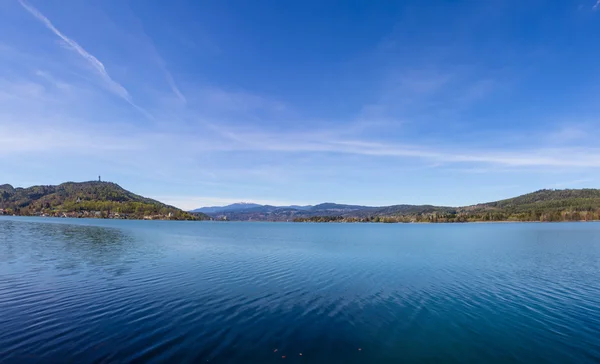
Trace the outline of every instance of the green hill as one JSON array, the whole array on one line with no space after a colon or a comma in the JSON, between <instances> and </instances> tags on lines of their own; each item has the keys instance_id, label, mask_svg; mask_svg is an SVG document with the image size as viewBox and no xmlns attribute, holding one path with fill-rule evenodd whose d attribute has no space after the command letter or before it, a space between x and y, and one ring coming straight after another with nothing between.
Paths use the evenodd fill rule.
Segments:
<instances>
[{"instance_id":1,"label":"green hill","mask_svg":"<svg viewBox=\"0 0 600 364\"><path fill-rule=\"evenodd\" d=\"M545 189L508 199L460 208L459 211L472 217L487 220L545 221L595 220L600 220L600 189L571 189L557 190Z\"/></svg>"},{"instance_id":2,"label":"green hill","mask_svg":"<svg viewBox=\"0 0 600 364\"><path fill-rule=\"evenodd\" d=\"M484 204L476 205L482 208L498 208L524 210L542 207L542 208L567 207L595 208L600 206L600 190L596 189L571 189L559 190L544 189L535 192L504 200Z\"/></svg>"},{"instance_id":3,"label":"green hill","mask_svg":"<svg viewBox=\"0 0 600 364\"><path fill-rule=\"evenodd\" d=\"M154 200L137 195L124 189L115 183L107 182L92 181L79 183L69 182L54 186L35 186L27 188L14 188L8 184L0 185L0 207L5 213L28 216L42 215L48 216L89 217L109 218L148 219L198 220L209 219L205 214L192 214Z\"/></svg>"}]
</instances>

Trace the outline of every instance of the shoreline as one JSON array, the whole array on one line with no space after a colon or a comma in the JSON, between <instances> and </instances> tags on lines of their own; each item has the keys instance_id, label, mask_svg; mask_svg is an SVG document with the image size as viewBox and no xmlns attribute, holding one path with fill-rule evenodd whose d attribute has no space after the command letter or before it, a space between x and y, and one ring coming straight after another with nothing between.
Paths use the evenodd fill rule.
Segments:
<instances>
[{"instance_id":1,"label":"shoreline","mask_svg":"<svg viewBox=\"0 0 600 364\"><path fill-rule=\"evenodd\" d=\"M396 225L443 225L466 224L508 224L531 223L598 223L600 220L572 220L550 221L514 221L510 220L496 221L474 221L452 222L386 222L364 221L324 221L320 222L316 221L283 221L261 220L231 220L209 219L204 220L182 219L158 219L136 218L119 218L97 217L87 216L89 217L68 217L46 216L16 215L8 215L0 215L0 219L16 217L19 218L32 218L58 220L98 220L139 221L179 221L202 222L229 223L279 223L302 224L373 224Z\"/></svg>"},{"instance_id":2,"label":"shoreline","mask_svg":"<svg viewBox=\"0 0 600 364\"><path fill-rule=\"evenodd\" d=\"M54 216L16 215L0 214L0 219L4 217L32 218L46 219L61 220L105 220L128 221L193 221L197 222L206 221L213 221L215 220L188 219L158 218L120 218L100 217L88 216L74 217L66 216L68 217Z\"/></svg>"}]
</instances>

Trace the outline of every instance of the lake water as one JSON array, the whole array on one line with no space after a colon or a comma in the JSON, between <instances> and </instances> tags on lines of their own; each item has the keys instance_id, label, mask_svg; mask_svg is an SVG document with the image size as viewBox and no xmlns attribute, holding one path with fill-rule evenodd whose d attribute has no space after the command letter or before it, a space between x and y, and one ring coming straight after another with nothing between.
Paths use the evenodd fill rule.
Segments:
<instances>
[{"instance_id":1,"label":"lake water","mask_svg":"<svg viewBox=\"0 0 600 364\"><path fill-rule=\"evenodd\" d=\"M481 363L529 362L583 363L600 362L600 223L518 224L309 224L80 220L1 217L0 228L0 362L99 362L330 363L464 362Z\"/></svg>"}]
</instances>

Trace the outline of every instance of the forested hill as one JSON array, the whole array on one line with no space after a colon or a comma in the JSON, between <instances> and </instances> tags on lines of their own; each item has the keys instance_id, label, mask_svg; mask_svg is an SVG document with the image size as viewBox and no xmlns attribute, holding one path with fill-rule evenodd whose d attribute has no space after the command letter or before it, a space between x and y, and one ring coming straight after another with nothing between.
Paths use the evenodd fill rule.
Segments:
<instances>
[{"instance_id":1,"label":"forested hill","mask_svg":"<svg viewBox=\"0 0 600 364\"><path fill-rule=\"evenodd\" d=\"M460 208L460 212L475 219L487 220L545 221L567 221L590 220L600 220L600 189L567 189L561 190L546 189L508 199Z\"/></svg>"},{"instance_id":2,"label":"forested hill","mask_svg":"<svg viewBox=\"0 0 600 364\"><path fill-rule=\"evenodd\" d=\"M561 190L545 189L531 193L508 199L472 206L480 208L500 208L519 209L523 210L544 207L565 207L574 206L595 208L600 206L600 189L567 189Z\"/></svg>"},{"instance_id":3,"label":"forested hill","mask_svg":"<svg viewBox=\"0 0 600 364\"><path fill-rule=\"evenodd\" d=\"M55 186L35 186L27 188L14 188L8 184L0 185L0 208L4 214L10 214L30 216L89 217L107 218L148 219L199 220L210 218L204 214L192 214L149 198L142 197L124 189L115 183L107 182L92 181L79 183L69 182Z\"/></svg>"}]
</instances>

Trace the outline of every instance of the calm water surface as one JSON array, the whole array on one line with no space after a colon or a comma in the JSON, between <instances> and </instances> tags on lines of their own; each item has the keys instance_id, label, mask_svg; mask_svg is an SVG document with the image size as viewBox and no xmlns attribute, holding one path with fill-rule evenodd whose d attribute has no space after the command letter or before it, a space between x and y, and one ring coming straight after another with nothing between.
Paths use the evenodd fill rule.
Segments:
<instances>
[{"instance_id":1,"label":"calm water surface","mask_svg":"<svg viewBox=\"0 0 600 364\"><path fill-rule=\"evenodd\" d=\"M591 363L600 361L600 223L525 224L469 224L457 225L221 223L4 218L0 218L0 362L101 362L338 363L457 362L490 363L521 362Z\"/></svg>"}]
</instances>

